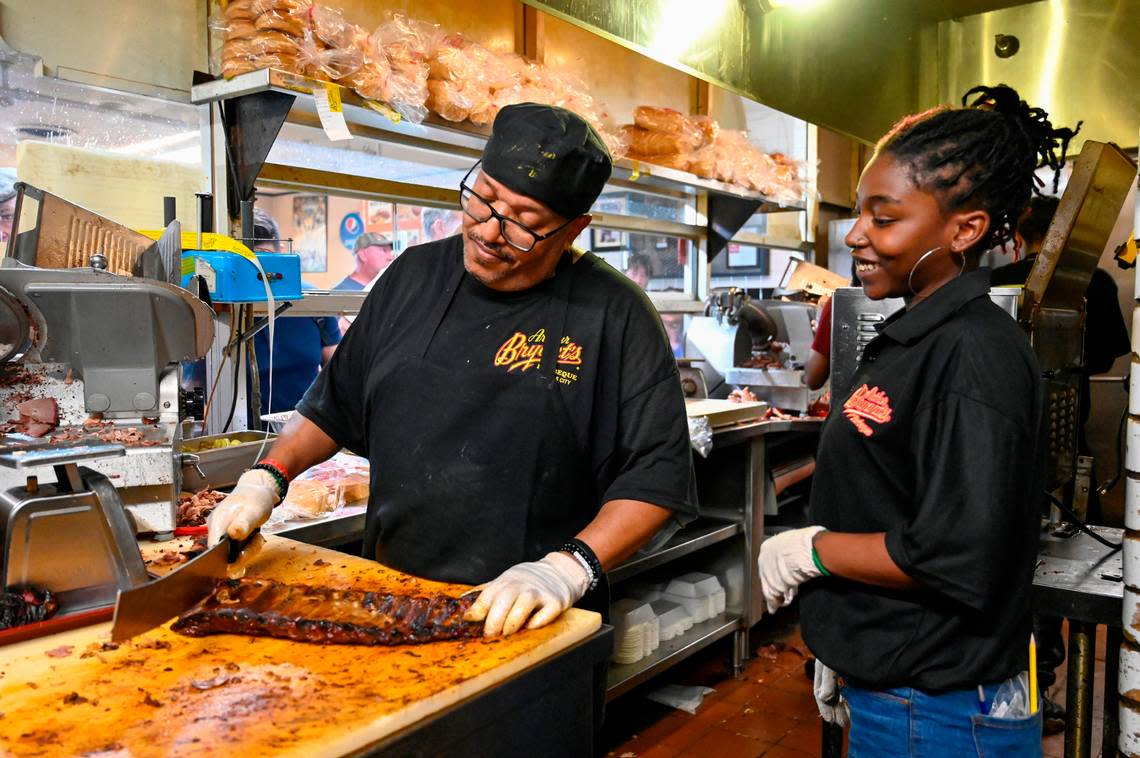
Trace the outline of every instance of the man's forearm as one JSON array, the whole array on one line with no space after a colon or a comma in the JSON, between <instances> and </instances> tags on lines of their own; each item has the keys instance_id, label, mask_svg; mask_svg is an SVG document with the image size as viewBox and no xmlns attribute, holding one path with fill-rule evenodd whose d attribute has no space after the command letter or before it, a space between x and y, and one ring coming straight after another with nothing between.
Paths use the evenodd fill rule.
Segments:
<instances>
[{"instance_id":1,"label":"man's forearm","mask_svg":"<svg viewBox=\"0 0 1140 758\"><path fill-rule=\"evenodd\" d=\"M604 570L608 571L622 563L650 540L672 515L671 510L642 501L624 499L608 501L601 509L596 517L576 536L588 544L600 561Z\"/></svg>"},{"instance_id":2,"label":"man's forearm","mask_svg":"<svg viewBox=\"0 0 1140 758\"><path fill-rule=\"evenodd\" d=\"M287 468L290 476L294 477L311 467L328 459L338 451L339 445L315 424L299 413L294 413L282 433L269 451L268 457L277 461Z\"/></svg>"}]
</instances>

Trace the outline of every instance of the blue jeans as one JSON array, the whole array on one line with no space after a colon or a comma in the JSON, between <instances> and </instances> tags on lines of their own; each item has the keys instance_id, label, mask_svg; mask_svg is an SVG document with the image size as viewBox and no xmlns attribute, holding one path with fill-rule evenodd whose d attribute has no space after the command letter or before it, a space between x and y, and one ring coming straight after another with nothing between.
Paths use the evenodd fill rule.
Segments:
<instances>
[{"instance_id":1,"label":"blue jeans","mask_svg":"<svg viewBox=\"0 0 1140 758\"><path fill-rule=\"evenodd\" d=\"M1040 758L1042 727L1040 708L1032 717L1018 719L999 719L980 714L977 689L931 694L907 687L884 690L868 690L847 685L842 692L849 704L851 721L848 758L996 758ZM991 702L1000 684L984 686L987 702Z\"/></svg>"}]
</instances>

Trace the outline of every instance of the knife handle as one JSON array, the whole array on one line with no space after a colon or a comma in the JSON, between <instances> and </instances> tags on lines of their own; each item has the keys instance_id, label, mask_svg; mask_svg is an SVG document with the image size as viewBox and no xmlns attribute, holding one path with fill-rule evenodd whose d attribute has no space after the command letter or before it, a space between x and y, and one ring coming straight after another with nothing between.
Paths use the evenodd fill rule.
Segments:
<instances>
[{"instance_id":1,"label":"knife handle","mask_svg":"<svg viewBox=\"0 0 1140 758\"><path fill-rule=\"evenodd\" d=\"M260 527L258 527L245 538L241 540L235 540L232 538L228 538L228 552L227 563L231 564L237 561L244 550L250 543L260 533Z\"/></svg>"}]
</instances>

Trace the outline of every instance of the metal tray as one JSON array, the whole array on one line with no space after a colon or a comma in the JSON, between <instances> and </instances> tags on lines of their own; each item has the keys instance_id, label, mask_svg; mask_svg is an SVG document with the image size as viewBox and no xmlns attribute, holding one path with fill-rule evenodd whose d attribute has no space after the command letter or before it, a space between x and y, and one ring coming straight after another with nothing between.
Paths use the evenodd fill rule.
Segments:
<instances>
[{"instance_id":1,"label":"metal tray","mask_svg":"<svg viewBox=\"0 0 1140 758\"><path fill-rule=\"evenodd\" d=\"M222 489L234 486L238 477L268 451L277 435L259 431L240 431L194 438L183 441L181 457L182 489L186 491L196 491L207 488ZM241 444L195 452L186 451L187 447L193 448L196 444L219 439L240 439Z\"/></svg>"}]
</instances>

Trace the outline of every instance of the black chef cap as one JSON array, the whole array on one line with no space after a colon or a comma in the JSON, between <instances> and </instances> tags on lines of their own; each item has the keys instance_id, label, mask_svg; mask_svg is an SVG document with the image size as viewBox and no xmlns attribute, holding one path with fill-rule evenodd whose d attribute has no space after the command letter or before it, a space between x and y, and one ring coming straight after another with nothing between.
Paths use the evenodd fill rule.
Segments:
<instances>
[{"instance_id":1,"label":"black chef cap","mask_svg":"<svg viewBox=\"0 0 1140 758\"><path fill-rule=\"evenodd\" d=\"M534 103L521 103L504 107L497 115L483 153L483 171L509 189L544 203L557 213L568 219L587 213L602 190L612 171L612 162L608 151L598 133L580 116L564 108Z\"/></svg>"}]
</instances>

